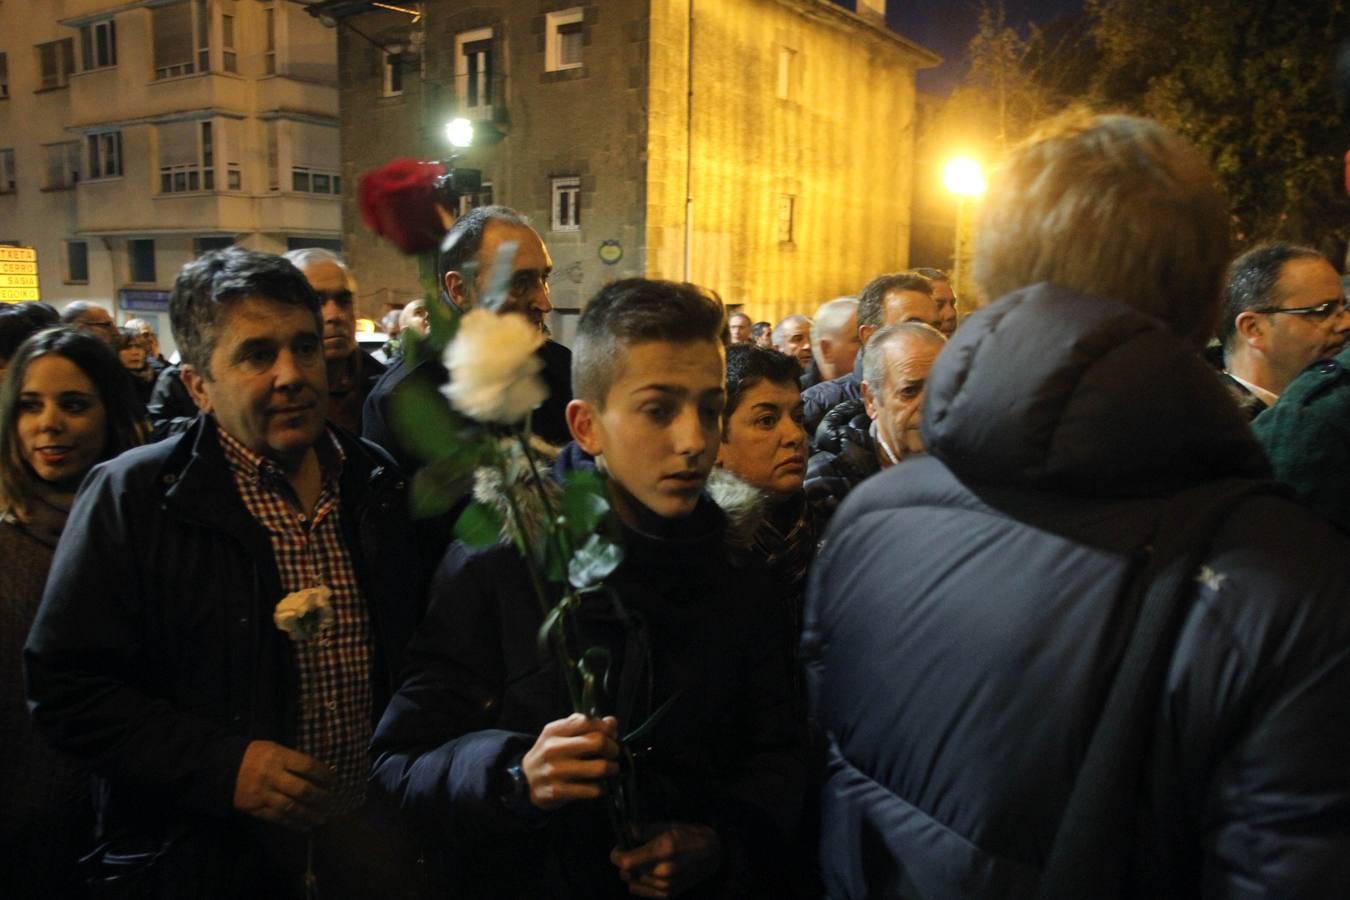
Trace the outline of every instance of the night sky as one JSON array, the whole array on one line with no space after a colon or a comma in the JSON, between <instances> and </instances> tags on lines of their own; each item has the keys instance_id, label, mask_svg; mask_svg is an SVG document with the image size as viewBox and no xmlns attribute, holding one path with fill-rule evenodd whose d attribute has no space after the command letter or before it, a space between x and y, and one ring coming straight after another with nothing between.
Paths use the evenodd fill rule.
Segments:
<instances>
[{"instance_id":1,"label":"night sky","mask_svg":"<svg viewBox=\"0 0 1350 900\"><path fill-rule=\"evenodd\" d=\"M964 69L963 52L977 29L980 0L891 0L888 4L888 21L892 28L941 55L945 62L937 68L921 71L917 79L920 90L943 94L949 93L960 79ZM1046 22L1058 16L1082 11L1083 0L1004 0L1008 22L1021 30L1029 22Z\"/></svg>"}]
</instances>

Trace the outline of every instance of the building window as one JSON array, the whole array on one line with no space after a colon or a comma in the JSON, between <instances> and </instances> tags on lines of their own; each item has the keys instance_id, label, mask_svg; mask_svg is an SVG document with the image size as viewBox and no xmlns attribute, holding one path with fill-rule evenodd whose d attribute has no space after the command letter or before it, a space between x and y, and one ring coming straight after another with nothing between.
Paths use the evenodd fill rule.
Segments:
<instances>
[{"instance_id":1,"label":"building window","mask_svg":"<svg viewBox=\"0 0 1350 900\"><path fill-rule=\"evenodd\" d=\"M221 40L223 57L222 61L224 71L228 73L237 73L237 56L235 48L235 32L234 28L235 16L228 14L221 14Z\"/></svg>"},{"instance_id":2,"label":"building window","mask_svg":"<svg viewBox=\"0 0 1350 900\"><path fill-rule=\"evenodd\" d=\"M81 26L80 31L82 62L82 70L87 71L117 65L116 50L116 33L114 20L109 20Z\"/></svg>"},{"instance_id":3,"label":"building window","mask_svg":"<svg viewBox=\"0 0 1350 900\"><path fill-rule=\"evenodd\" d=\"M66 241L66 263L65 282L70 283L87 283L89 279L88 274L88 246L86 241Z\"/></svg>"},{"instance_id":4,"label":"building window","mask_svg":"<svg viewBox=\"0 0 1350 900\"><path fill-rule=\"evenodd\" d=\"M44 147L46 168L45 190L60 190L73 188L79 182L81 167L81 149L78 141L48 145Z\"/></svg>"},{"instance_id":5,"label":"building window","mask_svg":"<svg viewBox=\"0 0 1350 900\"><path fill-rule=\"evenodd\" d=\"M234 238L227 236L203 236L195 238L193 242L194 256L200 256L208 252L227 249L235 245Z\"/></svg>"},{"instance_id":6,"label":"building window","mask_svg":"<svg viewBox=\"0 0 1350 900\"><path fill-rule=\"evenodd\" d=\"M779 196L777 216L777 238L780 243L792 243L794 239L795 196L784 194Z\"/></svg>"},{"instance_id":7,"label":"building window","mask_svg":"<svg viewBox=\"0 0 1350 900\"><path fill-rule=\"evenodd\" d=\"M120 177L122 173L122 154L121 135L118 131L91 134L86 137L89 154L89 163L88 170L90 178Z\"/></svg>"},{"instance_id":8,"label":"building window","mask_svg":"<svg viewBox=\"0 0 1350 900\"><path fill-rule=\"evenodd\" d=\"M209 71L209 42L210 20L207 0L179 0L177 2L151 9L153 37L154 69L156 80Z\"/></svg>"},{"instance_id":9,"label":"building window","mask_svg":"<svg viewBox=\"0 0 1350 900\"><path fill-rule=\"evenodd\" d=\"M287 236L287 251L310 248L320 248L328 250L341 256L342 250L341 240L336 239L299 236Z\"/></svg>"},{"instance_id":10,"label":"building window","mask_svg":"<svg viewBox=\"0 0 1350 900\"><path fill-rule=\"evenodd\" d=\"M457 217L463 217L475 208L493 205L493 186L491 182L481 182L479 192L461 195L458 202Z\"/></svg>"},{"instance_id":11,"label":"building window","mask_svg":"<svg viewBox=\"0 0 1350 900\"><path fill-rule=\"evenodd\" d=\"M74 72L74 44L72 38L59 40L37 45L39 72L39 90L47 90L67 86L70 75Z\"/></svg>"},{"instance_id":12,"label":"building window","mask_svg":"<svg viewBox=\"0 0 1350 900\"><path fill-rule=\"evenodd\" d=\"M579 177L552 178L551 231L574 231L580 229L580 211L579 206L580 184Z\"/></svg>"},{"instance_id":13,"label":"building window","mask_svg":"<svg viewBox=\"0 0 1350 900\"><path fill-rule=\"evenodd\" d=\"M491 28L457 34L455 41L456 93L460 110L466 117L482 119L491 118L494 93L493 85L492 36Z\"/></svg>"},{"instance_id":14,"label":"building window","mask_svg":"<svg viewBox=\"0 0 1350 900\"><path fill-rule=\"evenodd\" d=\"M219 129L210 121L172 123L158 126L160 187L160 193L176 193L218 190ZM242 187L239 164L227 161L224 166L225 190L238 190Z\"/></svg>"},{"instance_id":15,"label":"building window","mask_svg":"<svg viewBox=\"0 0 1350 900\"><path fill-rule=\"evenodd\" d=\"M794 70L796 61L796 51L786 47L778 46L776 84L776 97L781 100L792 100L792 90Z\"/></svg>"},{"instance_id":16,"label":"building window","mask_svg":"<svg viewBox=\"0 0 1350 900\"><path fill-rule=\"evenodd\" d=\"M546 19L546 71L557 71L582 67L583 29L584 11L578 7L562 11L548 13Z\"/></svg>"},{"instance_id":17,"label":"building window","mask_svg":"<svg viewBox=\"0 0 1350 900\"><path fill-rule=\"evenodd\" d=\"M264 49L264 74L269 75L277 74L276 54L276 30L275 9L271 6L263 7Z\"/></svg>"},{"instance_id":18,"label":"building window","mask_svg":"<svg viewBox=\"0 0 1350 900\"><path fill-rule=\"evenodd\" d=\"M131 283L156 283L155 248L155 241L151 239L132 239L127 242Z\"/></svg>"},{"instance_id":19,"label":"building window","mask_svg":"<svg viewBox=\"0 0 1350 900\"><path fill-rule=\"evenodd\" d=\"M14 149L0 149L0 193L9 193L15 191L17 185L15 153Z\"/></svg>"},{"instance_id":20,"label":"building window","mask_svg":"<svg viewBox=\"0 0 1350 900\"><path fill-rule=\"evenodd\" d=\"M9 95L9 84L7 58L7 54L0 51L0 99L8 99Z\"/></svg>"},{"instance_id":21,"label":"building window","mask_svg":"<svg viewBox=\"0 0 1350 900\"><path fill-rule=\"evenodd\" d=\"M401 95L403 91L403 78L404 72L402 48L392 47L382 51L383 69L383 82L382 95L386 97L392 97Z\"/></svg>"},{"instance_id":22,"label":"building window","mask_svg":"<svg viewBox=\"0 0 1350 900\"><path fill-rule=\"evenodd\" d=\"M337 172L322 170L299 166L294 166L292 170L292 190L298 192L340 195L341 191L341 178Z\"/></svg>"}]
</instances>

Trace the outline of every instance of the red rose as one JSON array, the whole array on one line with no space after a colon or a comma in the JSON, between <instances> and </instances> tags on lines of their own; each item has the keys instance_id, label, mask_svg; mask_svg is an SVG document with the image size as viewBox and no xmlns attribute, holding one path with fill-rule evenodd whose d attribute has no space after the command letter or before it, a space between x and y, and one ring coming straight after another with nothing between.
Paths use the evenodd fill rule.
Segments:
<instances>
[{"instance_id":1,"label":"red rose","mask_svg":"<svg viewBox=\"0 0 1350 900\"><path fill-rule=\"evenodd\" d=\"M370 229L393 243L407 254L437 249L447 229L436 203L434 185L436 179L446 173L440 163L419 161L411 158L399 158L362 176L359 183L358 202L363 220Z\"/></svg>"}]
</instances>

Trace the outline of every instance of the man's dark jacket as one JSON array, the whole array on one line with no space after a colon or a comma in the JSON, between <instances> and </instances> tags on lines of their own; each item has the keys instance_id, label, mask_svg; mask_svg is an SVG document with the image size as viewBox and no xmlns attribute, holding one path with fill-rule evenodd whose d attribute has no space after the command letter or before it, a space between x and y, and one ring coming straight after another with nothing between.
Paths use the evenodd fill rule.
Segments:
<instances>
[{"instance_id":1,"label":"man's dark jacket","mask_svg":"<svg viewBox=\"0 0 1350 900\"><path fill-rule=\"evenodd\" d=\"M1268 454L1277 479L1289 487L1300 502L1322 514L1344 531L1350 532L1350 348L1331 359L1314 362L1290 383L1275 405L1256 417L1252 425L1256 437Z\"/></svg>"},{"instance_id":2,"label":"man's dark jacket","mask_svg":"<svg viewBox=\"0 0 1350 900\"><path fill-rule=\"evenodd\" d=\"M820 426L818 437L820 447L809 459L804 485L806 496L820 515L828 519L852 490L881 468L875 452L875 440L871 431L872 422L865 412L862 400L858 398L840 403L826 415Z\"/></svg>"},{"instance_id":3,"label":"man's dark jacket","mask_svg":"<svg viewBox=\"0 0 1350 900\"><path fill-rule=\"evenodd\" d=\"M734 569L728 564L722 512L705 496L693 514L677 523L652 517L641 529L622 528L625 561L606 581L624 606L620 617L604 597L592 596L580 612L572 653L603 645L615 662L604 712L619 716L621 733L629 733L672 696L676 698L653 732L634 745L645 822L684 821L712 825L720 833L726 862L718 878L690 896L773 896L800 803L804 767L781 614L766 590L762 568ZM551 657L540 657L536 636L544 618L524 568L512 545L472 552L456 542L434 578L430 609L408 650L408 667L374 739L374 785L394 799L449 855L450 897L627 897L608 854L615 845L601 804L582 803L524 818L506 807L506 770L530 748L543 726L572 712L559 671ZM560 473L594 466L574 445L567 446L554 469Z\"/></svg>"},{"instance_id":4,"label":"man's dark jacket","mask_svg":"<svg viewBox=\"0 0 1350 900\"><path fill-rule=\"evenodd\" d=\"M105 781L99 811L101 836L139 845L169 839L196 848L174 863L182 896L262 896L268 883L240 884L260 865L259 848L284 842L279 829L232 812L233 792L245 746L260 738L295 747L298 733L298 676L290 639L273 624L273 608L284 595L267 532L247 513L221 450L214 421L204 416L182 435L126 453L95 468L83 483L55 556L42 603L26 647L27 677L35 721L53 745L88 763ZM346 457L341 476L342 528L371 617L373 708L377 718L393 689L403 649L423 610L426 567L409 555L415 543L407 520L407 483L380 450L337 431Z\"/></svg>"},{"instance_id":5,"label":"man's dark jacket","mask_svg":"<svg viewBox=\"0 0 1350 900\"><path fill-rule=\"evenodd\" d=\"M197 417L198 408L180 379L181 364L174 364L163 369L158 375L147 405L147 414L152 426L151 439L156 441L187 430Z\"/></svg>"},{"instance_id":6,"label":"man's dark jacket","mask_svg":"<svg viewBox=\"0 0 1350 900\"><path fill-rule=\"evenodd\" d=\"M811 576L805 639L814 703L834 745L824 798L823 864L831 897L1032 897L1111 676L1125 644L1121 587L1167 496L1207 479L1265 477L1267 463L1214 373L1162 323L1125 306L1041 285L1013 293L967 319L935 363L926 398L922 428L929 454L884 471L854 492L836 513ZM1123 897L1350 897L1350 709L1350 542L1284 498L1263 494L1242 504L1222 527L1197 579L1156 710L1134 821L1121 822L1120 847L1133 853Z\"/></svg>"},{"instance_id":7,"label":"man's dark jacket","mask_svg":"<svg viewBox=\"0 0 1350 900\"><path fill-rule=\"evenodd\" d=\"M846 375L813 385L802 392L804 411L803 426L815 447L816 433L824 418L829 411L842 402L861 397L861 383L863 379L863 355L860 351L856 358L853 370Z\"/></svg>"},{"instance_id":8,"label":"man's dark jacket","mask_svg":"<svg viewBox=\"0 0 1350 900\"><path fill-rule=\"evenodd\" d=\"M406 358L401 355L391 361L366 398L362 416L362 436L382 447L392 455L403 471L410 473L417 471L425 461L415 456L396 432L392 410L393 397L403 381L419 382L430 388L438 388L448 381L448 373L438 359L425 359L415 366L408 366ZM571 351L563 345L547 339L537 352L544 363L541 375L549 391L549 396L531 415L530 423L534 433L550 443L561 446L571 440L565 419L565 408L572 398L571 381Z\"/></svg>"}]
</instances>

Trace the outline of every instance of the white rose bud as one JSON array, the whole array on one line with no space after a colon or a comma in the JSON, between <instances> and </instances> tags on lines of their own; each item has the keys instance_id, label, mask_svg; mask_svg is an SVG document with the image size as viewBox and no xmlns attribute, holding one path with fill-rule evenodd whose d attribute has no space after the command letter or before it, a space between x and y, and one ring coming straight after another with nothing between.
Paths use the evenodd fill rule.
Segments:
<instances>
[{"instance_id":1,"label":"white rose bud","mask_svg":"<svg viewBox=\"0 0 1350 900\"><path fill-rule=\"evenodd\" d=\"M456 410L480 422L493 422L510 425L519 423L548 396L548 389L538 375L544 364L535 354L545 339L539 328L522 315L515 313L498 314L482 309L475 309L462 316L455 338L444 352L443 363L450 373L450 382L441 389Z\"/></svg>"}]
</instances>

